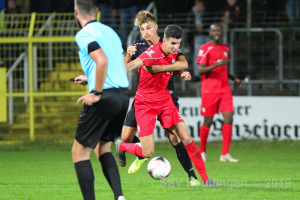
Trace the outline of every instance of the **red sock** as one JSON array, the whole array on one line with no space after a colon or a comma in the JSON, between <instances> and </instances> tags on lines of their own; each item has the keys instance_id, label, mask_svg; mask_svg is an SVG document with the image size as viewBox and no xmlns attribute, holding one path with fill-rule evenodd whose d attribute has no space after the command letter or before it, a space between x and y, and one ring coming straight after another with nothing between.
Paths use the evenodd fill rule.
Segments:
<instances>
[{"instance_id":1,"label":"red sock","mask_svg":"<svg viewBox=\"0 0 300 200\"><path fill-rule=\"evenodd\" d=\"M225 155L229 153L230 144L232 135L232 125L228 124L223 124L222 131L223 138L222 151L222 155Z\"/></svg>"},{"instance_id":2,"label":"red sock","mask_svg":"<svg viewBox=\"0 0 300 200\"><path fill-rule=\"evenodd\" d=\"M200 133L200 153L205 152L206 152L206 146L207 140L209 133L210 128L206 127L207 126L202 125L199 131Z\"/></svg>"},{"instance_id":3,"label":"red sock","mask_svg":"<svg viewBox=\"0 0 300 200\"><path fill-rule=\"evenodd\" d=\"M194 165L200 175L203 182L203 183L207 181L208 177L206 171L204 163L199 150L193 140L192 142L186 145L185 146L186 149L190 158Z\"/></svg>"},{"instance_id":4,"label":"red sock","mask_svg":"<svg viewBox=\"0 0 300 200\"><path fill-rule=\"evenodd\" d=\"M137 156L144 157L142 151L142 146L141 148L140 143L128 143L125 142L121 143L120 147L120 151L124 152L126 151L132 154Z\"/></svg>"}]
</instances>

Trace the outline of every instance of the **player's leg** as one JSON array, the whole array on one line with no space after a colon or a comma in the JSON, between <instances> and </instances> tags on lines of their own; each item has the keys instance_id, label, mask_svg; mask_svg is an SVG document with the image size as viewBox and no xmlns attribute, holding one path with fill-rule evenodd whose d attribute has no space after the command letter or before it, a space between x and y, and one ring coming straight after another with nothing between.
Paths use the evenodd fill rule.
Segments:
<instances>
[{"instance_id":1,"label":"player's leg","mask_svg":"<svg viewBox=\"0 0 300 200\"><path fill-rule=\"evenodd\" d=\"M200 154L200 152L197 147L196 145L190 136L187 130L186 126L184 122L180 122L174 126L179 137L183 143L191 160L194 164L199 174L200 174L201 178L204 183L208 180L208 175L207 177L205 166Z\"/></svg>"},{"instance_id":2,"label":"player's leg","mask_svg":"<svg viewBox=\"0 0 300 200\"><path fill-rule=\"evenodd\" d=\"M201 127L200 128L199 132L200 134L200 149L201 155L204 161L205 163L206 161L206 146L209 133L210 129L211 126L213 121L213 117L205 117L204 115L204 121Z\"/></svg>"},{"instance_id":3,"label":"player's leg","mask_svg":"<svg viewBox=\"0 0 300 200\"><path fill-rule=\"evenodd\" d=\"M238 162L238 160L234 158L229 154L229 150L232 136L233 113L233 101L231 92L229 92L224 94L223 93L220 103L220 111L222 114L224 121L222 129L223 142L222 147L222 153L220 157L220 161Z\"/></svg>"},{"instance_id":4,"label":"player's leg","mask_svg":"<svg viewBox=\"0 0 300 200\"><path fill-rule=\"evenodd\" d=\"M125 142L132 142L134 139L136 144L137 140L139 143L139 139L135 136L137 124L135 114L135 110L134 103L135 103L133 100L133 102L129 111L128 111L124 121L123 129L122 130L121 139Z\"/></svg>"},{"instance_id":5,"label":"player's leg","mask_svg":"<svg viewBox=\"0 0 300 200\"><path fill-rule=\"evenodd\" d=\"M128 152L134 155L139 156L144 158L148 158L152 156L154 152L154 138L152 133L151 135L143 136L140 137L140 143L127 143L120 140L119 139L116 143L117 147L117 151L126 152Z\"/></svg>"},{"instance_id":6,"label":"player's leg","mask_svg":"<svg viewBox=\"0 0 300 200\"><path fill-rule=\"evenodd\" d=\"M73 144L72 151L72 156L75 169L82 194L84 199L95 199L94 184L94 175L92 167L90 160L90 154L92 150L92 148L85 147L82 145L76 140L75 139Z\"/></svg>"},{"instance_id":7,"label":"player's leg","mask_svg":"<svg viewBox=\"0 0 300 200\"><path fill-rule=\"evenodd\" d=\"M200 128L199 132L200 138L200 149L201 155L204 161L206 161L206 146L210 128L212 123L213 123L213 117L218 111L218 107L220 98L219 94L211 93L204 93L206 94L202 94L201 97L202 101L200 111L201 109L201 115L205 116L204 117L204 122Z\"/></svg>"},{"instance_id":8,"label":"player's leg","mask_svg":"<svg viewBox=\"0 0 300 200\"><path fill-rule=\"evenodd\" d=\"M193 166L190 159L188 154L183 144L178 137L175 128L171 129L166 129L166 132L170 142L175 149L176 151L177 157L181 165L184 169L188 175L190 182L190 183L192 186L196 186L200 184L200 182L198 181L194 171Z\"/></svg>"},{"instance_id":9,"label":"player's leg","mask_svg":"<svg viewBox=\"0 0 300 200\"><path fill-rule=\"evenodd\" d=\"M111 89L109 98L107 98L109 105L104 104L101 109L103 110L98 110L103 113L106 121L104 121L103 126L105 126L103 133L100 138L100 150L99 154L100 154L99 160L101 164L103 173L107 180L114 194L115 200L120 199L120 197L124 199L122 192L120 177L118 167L116 163L115 159L111 151L111 145L114 140L120 136L122 129L127 110L129 97L126 89Z\"/></svg>"},{"instance_id":10,"label":"player's leg","mask_svg":"<svg viewBox=\"0 0 300 200\"><path fill-rule=\"evenodd\" d=\"M123 196L121 185L121 182L119 172L117 165L117 164L113 155L111 152L111 148L112 142L99 141L100 144L101 142L99 152L100 156L99 160L101 164L103 173L107 180L110 186L113 191L115 199L117 199L121 196Z\"/></svg>"},{"instance_id":11,"label":"player's leg","mask_svg":"<svg viewBox=\"0 0 300 200\"><path fill-rule=\"evenodd\" d=\"M93 106L88 106L84 105L80 115L77 127L75 138L72 149L72 156L78 180L81 190L84 199L95 199L94 188L94 175L92 167L90 160L90 153L96 146L99 140L101 135L101 131L98 133L100 125L101 127L101 122L95 114L98 114L97 110L99 105L99 101L98 103L91 105Z\"/></svg>"},{"instance_id":12,"label":"player's leg","mask_svg":"<svg viewBox=\"0 0 300 200\"><path fill-rule=\"evenodd\" d=\"M117 146L117 142L120 143L123 141L129 143L132 141L135 135L137 123L136 122L134 105L134 101L129 111L127 113L125 118L124 123L122 130L121 137L121 141L115 141ZM124 167L126 164L126 159L125 152L117 151L116 152L116 157L117 161L121 167Z\"/></svg>"},{"instance_id":13,"label":"player's leg","mask_svg":"<svg viewBox=\"0 0 300 200\"><path fill-rule=\"evenodd\" d=\"M154 144L153 131L155 126L157 113L158 113L158 110L150 106L143 103L139 104L139 102L135 102L136 115L137 123L137 128L141 143L130 143L124 142L120 140L116 141L117 149L117 154L124 152L128 152L134 155L136 155L144 158L146 157L150 157L153 155L154 151Z\"/></svg>"},{"instance_id":14,"label":"player's leg","mask_svg":"<svg viewBox=\"0 0 300 200\"><path fill-rule=\"evenodd\" d=\"M178 135L180 139L183 143L191 160L194 164L201 177L202 181L205 183L209 183L209 185L216 184L213 182L211 182L206 173L205 166L203 161L199 150L189 134L186 126L176 107L174 106L173 102L167 102L160 108L164 111L163 112L159 114L160 123L163 128L172 130L175 128Z\"/></svg>"},{"instance_id":15,"label":"player's leg","mask_svg":"<svg viewBox=\"0 0 300 200\"><path fill-rule=\"evenodd\" d=\"M225 162L225 161L234 162L238 162L238 159L233 158L229 153L230 146L232 135L232 131L233 113L231 112L224 112L222 113L224 120L224 121L222 129L222 134L223 138L222 145L222 153L220 159L220 161Z\"/></svg>"},{"instance_id":16,"label":"player's leg","mask_svg":"<svg viewBox=\"0 0 300 200\"><path fill-rule=\"evenodd\" d=\"M122 131L121 137L122 141L127 142L132 142L134 138L136 131L136 126L134 127L124 125Z\"/></svg>"}]
</instances>

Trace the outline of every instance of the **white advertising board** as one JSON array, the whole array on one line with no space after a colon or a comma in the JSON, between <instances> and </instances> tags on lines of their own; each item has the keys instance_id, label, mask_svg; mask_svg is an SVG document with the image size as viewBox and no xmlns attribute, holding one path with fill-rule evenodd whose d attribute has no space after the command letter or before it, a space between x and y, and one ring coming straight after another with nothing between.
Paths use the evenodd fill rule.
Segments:
<instances>
[{"instance_id":1,"label":"white advertising board","mask_svg":"<svg viewBox=\"0 0 300 200\"><path fill-rule=\"evenodd\" d=\"M235 108L232 140L255 139L268 140L275 139L281 140L285 139L300 140L300 97L234 97L234 108ZM190 134L195 141L199 141L199 129L203 121L203 116L200 115L200 109L201 99L196 97L194 98L187 98L181 97L179 101L180 107L180 112L188 128ZM211 127L208 141L221 140L222 136L221 132L222 128L222 115L219 113L214 116L214 122ZM154 132L155 141L169 141L165 134L158 121L157 123Z\"/></svg>"}]
</instances>

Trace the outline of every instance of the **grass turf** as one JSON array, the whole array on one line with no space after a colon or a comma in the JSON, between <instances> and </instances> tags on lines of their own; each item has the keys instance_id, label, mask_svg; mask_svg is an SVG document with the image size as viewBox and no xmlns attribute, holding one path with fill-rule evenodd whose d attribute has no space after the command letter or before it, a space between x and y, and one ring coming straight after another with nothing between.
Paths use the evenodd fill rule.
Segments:
<instances>
[{"instance_id":1,"label":"grass turf","mask_svg":"<svg viewBox=\"0 0 300 200\"><path fill-rule=\"evenodd\" d=\"M127 174L128 168L135 157L127 153L127 167L119 167L124 195L129 200L163 200L226 199L300 199L300 174L299 170L300 162L300 141L275 141L271 142L261 141L232 141L231 154L241 161L237 163L223 163L219 162L221 147L221 142L208 143L206 169L210 178L222 184L222 186L217 188L203 187L191 187L188 183L188 177L177 160L175 151L169 143L156 143L155 156L163 156L170 161L172 168L170 176L164 181L153 180L146 171L147 163L135 174ZM0 199L40 199L82 199L71 157L71 143L60 144L37 142L30 144L20 144L13 146L0 146ZM113 199L112 191L102 173L100 164L93 155L91 159L95 176L95 190L97 199Z\"/></svg>"}]
</instances>

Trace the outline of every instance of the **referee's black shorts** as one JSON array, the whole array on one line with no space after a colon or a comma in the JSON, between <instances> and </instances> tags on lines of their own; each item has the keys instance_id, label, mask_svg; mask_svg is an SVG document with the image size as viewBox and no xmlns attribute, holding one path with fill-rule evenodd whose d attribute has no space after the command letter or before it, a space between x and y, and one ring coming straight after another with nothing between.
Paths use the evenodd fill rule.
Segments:
<instances>
[{"instance_id":1,"label":"referee's black shorts","mask_svg":"<svg viewBox=\"0 0 300 200\"><path fill-rule=\"evenodd\" d=\"M90 106L84 105L79 118L75 139L81 144L86 147L95 148L97 144L100 140L105 141L114 141L118 137L120 137L125 116L128 108L129 100L129 96L126 88L114 88L112 89L107 89L103 90L100 101L95 103Z\"/></svg>"},{"instance_id":2,"label":"referee's black shorts","mask_svg":"<svg viewBox=\"0 0 300 200\"><path fill-rule=\"evenodd\" d=\"M124 123L125 126L132 127L137 127L137 123L135 114L134 101L133 101L132 105L126 116ZM171 93L172 100L173 98L174 105L175 105L178 110L179 108L178 99L179 101L178 97L172 94Z\"/></svg>"}]
</instances>

